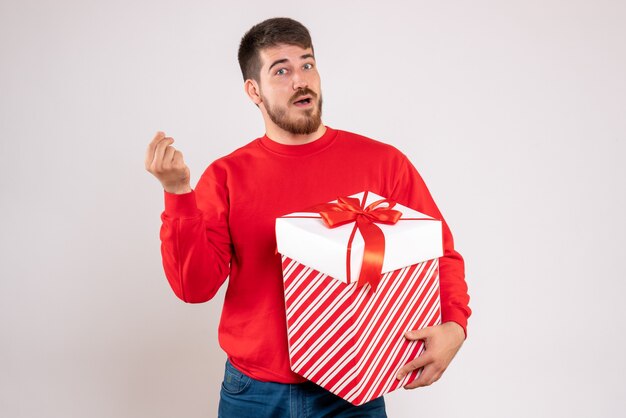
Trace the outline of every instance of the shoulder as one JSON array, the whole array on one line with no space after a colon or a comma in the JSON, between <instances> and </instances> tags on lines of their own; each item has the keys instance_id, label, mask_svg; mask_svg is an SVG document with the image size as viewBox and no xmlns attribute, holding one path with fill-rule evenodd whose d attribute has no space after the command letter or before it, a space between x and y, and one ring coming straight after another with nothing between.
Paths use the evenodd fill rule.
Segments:
<instances>
[{"instance_id":1,"label":"shoulder","mask_svg":"<svg viewBox=\"0 0 626 418\"><path fill-rule=\"evenodd\" d=\"M216 180L224 180L234 171L238 171L240 167L245 167L257 158L259 153L259 138L256 138L248 143L223 156L216 159L207 167L202 175L202 178L212 178Z\"/></svg>"},{"instance_id":2,"label":"shoulder","mask_svg":"<svg viewBox=\"0 0 626 418\"><path fill-rule=\"evenodd\" d=\"M387 142L345 130L337 130L342 143L354 151L360 151L364 153L375 155L381 158L390 160L396 162L403 163L407 158L404 153L394 146Z\"/></svg>"}]
</instances>

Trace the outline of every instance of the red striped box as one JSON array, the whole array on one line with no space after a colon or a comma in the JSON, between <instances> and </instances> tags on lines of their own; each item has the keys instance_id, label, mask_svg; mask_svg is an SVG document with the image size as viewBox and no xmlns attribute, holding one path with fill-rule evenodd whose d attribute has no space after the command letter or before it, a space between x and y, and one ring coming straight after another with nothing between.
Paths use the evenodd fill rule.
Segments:
<instances>
[{"instance_id":1,"label":"red striped box","mask_svg":"<svg viewBox=\"0 0 626 418\"><path fill-rule=\"evenodd\" d=\"M386 241L385 259L391 250L408 252L407 265L390 270L383 265L383 276L374 290L369 284L357 286L358 271L338 279L328 273L338 261L308 258L306 265L292 255L302 249L294 249L294 230L303 229L302 240L310 240L311 231L316 231L330 241L319 240L319 245L332 247L338 242L346 245L345 235L353 234L353 225L347 224L334 229L346 229L341 233L330 229L323 224L319 216L308 212L290 214L277 219L277 241L282 260L290 360L293 371L356 405L362 404L407 384L419 376L419 370L411 373L401 380L395 378L398 369L421 354L424 348L422 341L409 341L404 336L405 331L441 324L437 257L442 256L441 222L401 205L393 207L402 212L401 220L394 225L382 225ZM360 199L364 206L382 197L365 192L354 196ZM362 261L363 249L351 241L352 249L348 256ZM345 247L337 256L345 264L355 264L346 258ZM320 249L308 248L315 254L321 254ZM402 258L403 254L393 254L393 258ZM387 245L396 238L402 241ZM416 262L415 252L422 258ZM291 227L285 228L284 223L292 223ZM432 230L438 228L439 237Z\"/></svg>"}]
</instances>

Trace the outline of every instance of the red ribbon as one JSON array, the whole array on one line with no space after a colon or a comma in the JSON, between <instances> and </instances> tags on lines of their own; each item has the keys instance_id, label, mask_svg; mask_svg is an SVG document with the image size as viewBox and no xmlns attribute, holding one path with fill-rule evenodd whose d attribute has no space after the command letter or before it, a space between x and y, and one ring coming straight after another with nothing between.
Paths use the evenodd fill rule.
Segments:
<instances>
[{"instance_id":1,"label":"red ribbon","mask_svg":"<svg viewBox=\"0 0 626 418\"><path fill-rule=\"evenodd\" d=\"M317 205L307 210L307 212L318 212L327 226L331 229L348 223L355 222L355 224L348 242L347 253L347 270L348 280L350 280L350 263L351 247L357 228L363 237L364 243L364 254L357 286L360 287L369 282L374 291L380 281L385 249L385 240L383 232L375 223L394 224L401 218L402 212L392 209L396 203L387 199L378 200L363 208L367 195L365 191L362 204L357 198L345 197L339 197L337 203L328 203Z\"/></svg>"}]
</instances>

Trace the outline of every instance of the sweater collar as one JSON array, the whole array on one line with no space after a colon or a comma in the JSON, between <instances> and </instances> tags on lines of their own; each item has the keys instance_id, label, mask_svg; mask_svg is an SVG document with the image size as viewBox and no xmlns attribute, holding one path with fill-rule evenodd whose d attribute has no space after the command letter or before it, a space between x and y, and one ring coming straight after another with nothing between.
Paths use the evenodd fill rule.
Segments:
<instances>
[{"instance_id":1,"label":"sweater collar","mask_svg":"<svg viewBox=\"0 0 626 418\"><path fill-rule=\"evenodd\" d=\"M259 137L259 142L262 147L274 153L292 156L304 156L316 153L324 149L332 144L336 138L337 134L337 131L326 125L326 130L321 137L309 143L298 145L288 145L279 143L269 138L267 134L260 138Z\"/></svg>"}]
</instances>

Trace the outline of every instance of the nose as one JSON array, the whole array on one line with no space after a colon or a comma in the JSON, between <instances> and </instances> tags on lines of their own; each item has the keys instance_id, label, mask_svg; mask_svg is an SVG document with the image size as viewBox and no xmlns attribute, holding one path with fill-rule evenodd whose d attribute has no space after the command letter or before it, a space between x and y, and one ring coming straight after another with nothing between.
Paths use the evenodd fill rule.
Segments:
<instances>
[{"instance_id":1,"label":"nose","mask_svg":"<svg viewBox=\"0 0 626 418\"><path fill-rule=\"evenodd\" d=\"M303 89L307 87L308 87L308 81L306 75L301 71L297 71L294 73L293 82L293 89L296 90Z\"/></svg>"}]
</instances>

